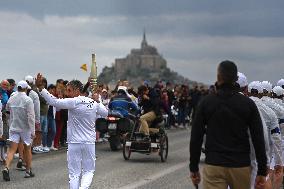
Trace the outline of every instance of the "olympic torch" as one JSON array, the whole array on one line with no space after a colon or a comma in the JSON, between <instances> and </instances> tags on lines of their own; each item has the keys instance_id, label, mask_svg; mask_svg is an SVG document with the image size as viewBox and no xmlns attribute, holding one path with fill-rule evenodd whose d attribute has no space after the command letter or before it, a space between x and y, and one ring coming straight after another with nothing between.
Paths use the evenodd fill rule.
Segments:
<instances>
[{"instance_id":1,"label":"olympic torch","mask_svg":"<svg viewBox=\"0 0 284 189\"><path fill-rule=\"evenodd\" d=\"M96 58L95 60L96 56L95 54L92 54L92 61L90 75L90 84L91 90L93 94L96 92L97 84L97 71Z\"/></svg>"}]
</instances>

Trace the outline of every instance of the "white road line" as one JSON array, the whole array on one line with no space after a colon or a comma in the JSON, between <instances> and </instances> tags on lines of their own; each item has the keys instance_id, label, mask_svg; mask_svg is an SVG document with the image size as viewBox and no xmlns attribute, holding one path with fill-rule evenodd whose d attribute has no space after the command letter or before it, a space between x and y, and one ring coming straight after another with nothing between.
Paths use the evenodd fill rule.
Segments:
<instances>
[{"instance_id":1,"label":"white road line","mask_svg":"<svg viewBox=\"0 0 284 189\"><path fill-rule=\"evenodd\" d=\"M134 189L147 184L152 182L158 179L159 178L176 171L185 167L188 167L188 161L184 162L183 162L170 167L162 171L150 176L138 181L124 186L117 189Z\"/></svg>"}]
</instances>

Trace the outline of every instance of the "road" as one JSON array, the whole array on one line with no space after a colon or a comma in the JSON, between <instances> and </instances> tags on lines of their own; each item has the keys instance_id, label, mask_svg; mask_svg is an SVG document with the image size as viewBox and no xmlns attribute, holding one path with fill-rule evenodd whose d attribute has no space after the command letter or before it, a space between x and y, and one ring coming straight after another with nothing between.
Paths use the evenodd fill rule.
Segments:
<instances>
[{"instance_id":1,"label":"road","mask_svg":"<svg viewBox=\"0 0 284 189\"><path fill-rule=\"evenodd\" d=\"M188 178L188 167L190 130L182 129L167 130L169 138L169 154L167 162L161 163L160 158L157 153L149 155L140 154L136 153L132 153L130 161L125 161L122 155L122 151L113 152L109 150L108 142L96 144L96 149L98 158L96 162L96 172L91 187L95 189L130 189L134 188L143 189L156 189L160 188L167 189L189 189L194 188ZM51 152L47 154L38 154L33 156L33 170L37 177L27 179L23 178L24 172L18 171L11 167L10 173L11 181L9 182L4 182L1 177L0 184L0 189L26 189L30 188L51 189L59 188L66 189L68 188L68 175L66 157L66 150L60 150L55 152ZM15 167L16 160L14 160L13 167Z\"/></svg>"}]
</instances>

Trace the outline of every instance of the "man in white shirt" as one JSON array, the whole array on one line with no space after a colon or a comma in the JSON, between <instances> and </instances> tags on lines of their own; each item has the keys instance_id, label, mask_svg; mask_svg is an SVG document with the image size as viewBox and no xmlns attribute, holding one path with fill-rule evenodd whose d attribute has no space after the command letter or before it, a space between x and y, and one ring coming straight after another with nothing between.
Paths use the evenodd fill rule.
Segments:
<instances>
[{"instance_id":1,"label":"man in white shirt","mask_svg":"<svg viewBox=\"0 0 284 189\"><path fill-rule=\"evenodd\" d=\"M9 99L6 106L7 109L10 113L10 119L9 124L10 122L9 135L9 141L12 141L8 151L6 162L6 166L2 172L3 174L3 179L6 181L10 181L9 170L10 165L13 159L13 155L14 155L18 147L20 140L24 143L25 152L26 170L25 178L34 177L34 175L31 171L31 163L32 159L31 148L32 140L35 135L35 120L34 105L32 99L28 97L26 93L28 88L28 85L26 81L20 81L17 86L19 91Z\"/></svg>"},{"instance_id":2,"label":"man in white shirt","mask_svg":"<svg viewBox=\"0 0 284 189\"><path fill-rule=\"evenodd\" d=\"M108 112L104 105L97 100L98 96L95 99L96 101L90 98L86 97L82 95L83 89L83 84L77 80L71 80L67 85L66 95L70 98L58 99L49 93L42 85L42 74L37 75L36 85L39 89L41 95L47 102L50 105L60 109L68 109L67 141L68 145L67 159L68 163L70 189L79 189L88 188L91 184L92 180L95 169L95 159L96 161L95 148L96 134L95 125L96 117L99 115L105 117L107 116Z\"/></svg>"}]
</instances>

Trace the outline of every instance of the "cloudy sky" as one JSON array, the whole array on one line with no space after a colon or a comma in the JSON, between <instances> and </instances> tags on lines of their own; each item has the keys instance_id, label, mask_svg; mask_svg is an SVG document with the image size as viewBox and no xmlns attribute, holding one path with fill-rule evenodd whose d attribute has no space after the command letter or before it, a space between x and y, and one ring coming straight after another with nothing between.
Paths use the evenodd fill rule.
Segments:
<instances>
[{"instance_id":1,"label":"cloudy sky","mask_svg":"<svg viewBox=\"0 0 284 189\"><path fill-rule=\"evenodd\" d=\"M139 48L142 38L143 29L146 29L148 43L157 47L159 51L168 62L168 66L173 70L190 79L210 84L216 80L216 68L219 62L228 58L236 62L240 71L246 74L249 80L269 80L274 83L280 78L284 78L284 1L250 0L205 0L201 1L193 0L102 0L16 0L2 1L0 3L0 79L13 78L18 81L28 74L34 75L38 72L44 73L52 84L58 78L87 80L88 74L80 70L80 65L84 63L91 64L91 53L96 52L99 72L105 66L109 66L113 63L115 58L121 58L126 56L132 48Z\"/></svg>"}]
</instances>

